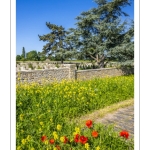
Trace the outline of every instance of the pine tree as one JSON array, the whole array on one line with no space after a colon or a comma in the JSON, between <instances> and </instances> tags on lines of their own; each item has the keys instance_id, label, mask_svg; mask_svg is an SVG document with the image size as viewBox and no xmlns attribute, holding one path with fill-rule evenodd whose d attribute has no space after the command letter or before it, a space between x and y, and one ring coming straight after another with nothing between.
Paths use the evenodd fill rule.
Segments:
<instances>
[{"instance_id":1,"label":"pine tree","mask_svg":"<svg viewBox=\"0 0 150 150\"><path fill-rule=\"evenodd\" d=\"M134 23L130 26L129 22L125 21L123 23L120 18L122 15L127 16L129 15L124 12L123 12L121 8L131 4L126 0L115 0L111 1L103 0L95 0L98 6L97 8L94 8L86 12L82 12L81 15L76 18L78 22L76 23L77 27L78 28L70 30L70 35L69 33L70 40L74 41L74 45L78 52L78 55L83 55L83 53L86 57L90 57L96 61L100 66L101 67L105 67L105 60L108 55L112 58L116 57L119 61L133 60L134 56L134 43L132 40L134 36Z\"/></svg>"},{"instance_id":2,"label":"pine tree","mask_svg":"<svg viewBox=\"0 0 150 150\"><path fill-rule=\"evenodd\" d=\"M58 58L59 57L61 61L62 64L64 59L65 61L65 57L66 58L70 56L69 50L70 52L70 46L65 42L65 38L66 38L68 32L61 26L57 26L57 25L46 22L46 26L50 29L50 33L42 36L38 35L40 39L41 40L45 42L47 42L46 45L43 46L43 50L42 53L46 55L48 56L46 57L53 56L54 56Z\"/></svg>"}]
</instances>

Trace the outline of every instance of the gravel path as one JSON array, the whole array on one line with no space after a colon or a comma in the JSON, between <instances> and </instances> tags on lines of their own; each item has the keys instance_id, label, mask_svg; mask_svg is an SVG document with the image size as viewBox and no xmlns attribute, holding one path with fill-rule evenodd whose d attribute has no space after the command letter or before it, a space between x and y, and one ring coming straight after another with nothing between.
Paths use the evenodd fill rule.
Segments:
<instances>
[{"instance_id":1,"label":"gravel path","mask_svg":"<svg viewBox=\"0 0 150 150\"><path fill-rule=\"evenodd\" d=\"M99 123L99 122L107 125L108 124L113 124L115 125L115 129L118 131L122 130L126 130L128 131L130 136L128 137L130 138L134 138L134 106L129 106L125 108L121 108L114 112L115 113L108 114L102 118L98 119L97 119L93 122L98 123Z\"/></svg>"}]
</instances>

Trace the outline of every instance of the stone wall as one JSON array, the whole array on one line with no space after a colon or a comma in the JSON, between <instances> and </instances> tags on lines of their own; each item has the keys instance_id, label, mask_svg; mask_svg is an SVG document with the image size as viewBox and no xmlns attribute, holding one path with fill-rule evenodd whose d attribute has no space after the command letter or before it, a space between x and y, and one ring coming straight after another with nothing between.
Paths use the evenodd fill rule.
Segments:
<instances>
[{"instance_id":1,"label":"stone wall","mask_svg":"<svg viewBox=\"0 0 150 150\"><path fill-rule=\"evenodd\" d=\"M103 68L101 69L93 69L78 71L76 71L76 79L79 80L91 79L97 77L105 77L116 76L120 76L125 75L134 74L134 68L125 68L127 69L123 68L119 69L115 68Z\"/></svg>"},{"instance_id":2,"label":"stone wall","mask_svg":"<svg viewBox=\"0 0 150 150\"><path fill-rule=\"evenodd\" d=\"M51 82L55 80L60 81L64 79L68 79L69 77L69 68L62 68L58 69L50 69L40 70L26 71L22 71L16 72L16 81L18 82L22 82L26 81L29 82L36 81L40 83L43 79L44 80Z\"/></svg>"},{"instance_id":3,"label":"stone wall","mask_svg":"<svg viewBox=\"0 0 150 150\"><path fill-rule=\"evenodd\" d=\"M69 80L67 79L72 79L81 80L90 79L96 77L116 76L126 75L130 74L134 74L134 68L128 68L128 69L123 68L119 69L115 68L106 68L98 69L80 70L76 70L76 65L74 64L66 64L65 68L49 69L34 70L18 71L16 73L16 81L18 82L22 82L26 81L29 82L36 81L41 82L43 79L47 81L51 82L55 80L60 81L64 79Z\"/></svg>"}]
</instances>

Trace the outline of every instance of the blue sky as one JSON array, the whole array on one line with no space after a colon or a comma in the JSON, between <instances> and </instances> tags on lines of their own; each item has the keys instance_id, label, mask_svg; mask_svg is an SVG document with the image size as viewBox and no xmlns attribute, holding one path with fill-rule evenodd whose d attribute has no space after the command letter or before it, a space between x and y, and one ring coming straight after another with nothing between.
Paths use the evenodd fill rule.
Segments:
<instances>
[{"instance_id":1,"label":"blue sky","mask_svg":"<svg viewBox=\"0 0 150 150\"><path fill-rule=\"evenodd\" d=\"M46 34L50 32L46 25L46 22L50 22L50 23L58 25L62 25L65 29L71 28L75 28L75 23L77 22L75 18L80 15L81 12L86 11L87 11L92 8L97 7L96 3L92 0L16 0L16 55L21 55L22 51L22 47L26 47L25 48L26 53L32 50L35 50L41 52L43 47L46 43L42 41L39 41L39 39L38 35L41 35ZM129 14L131 16L128 18L134 19L134 4L130 5L132 6L126 7L123 10Z\"/></svg>"}]
</instances>

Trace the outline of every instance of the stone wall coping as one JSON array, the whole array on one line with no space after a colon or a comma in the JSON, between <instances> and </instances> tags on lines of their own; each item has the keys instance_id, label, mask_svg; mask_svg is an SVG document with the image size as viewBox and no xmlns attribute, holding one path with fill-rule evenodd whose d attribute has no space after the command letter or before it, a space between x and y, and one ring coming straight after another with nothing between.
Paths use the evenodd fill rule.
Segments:
<instances>
[{"instance_id":1,"label":"stone wall coping","mask_svg":"<svg viewBox=\"0 0 150 150\"><path fill-rule=\"evenodd\" d=\"M24 72L36 72L45 71L52 70L50 71L57 70L68 70L68 68L55 68L53 69L42 69L32 70L28 70L16 71L16 73L18 73L21 72L19 73Z\"/></svg>"},{"instance_id":2,"label":"stone wall coping","mask_svg":"<svg viewBox=\"0 0 150 150\"><path fill-rule=\"evenodd\" d=\"M96 69L92 69L82 70L78 70L75 72L84 72L95 71L106 70L117 69L119 68L113 67L111 68L106 68Z\"/></svg>"}]
</instances>

